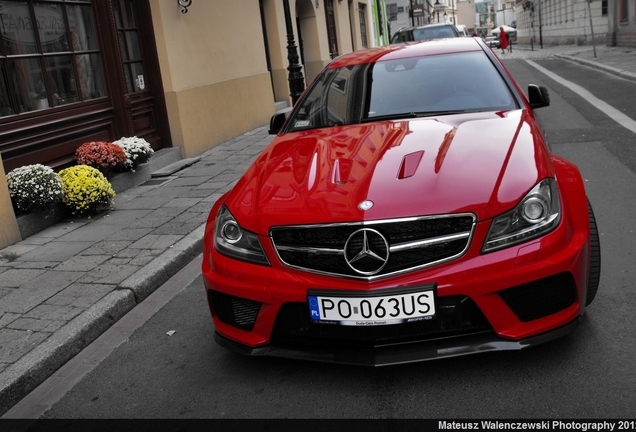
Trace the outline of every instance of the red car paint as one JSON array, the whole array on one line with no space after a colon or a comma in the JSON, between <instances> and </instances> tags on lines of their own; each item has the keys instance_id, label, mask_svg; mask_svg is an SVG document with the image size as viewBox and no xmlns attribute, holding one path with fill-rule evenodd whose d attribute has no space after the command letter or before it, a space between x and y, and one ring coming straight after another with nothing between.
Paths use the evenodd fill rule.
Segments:
<instances>
[{"instance_id":1,"label":"red car paint","mask_svg":"<svg viewBox=\"0 0 636 432\"><path fill-rule=\"evenodd\" d=\"M528 101L515 82L508 78L521 103L519 110L477 112L336 126L278 134L235 186L212 207L205 232L203 273L206 290L262 303L252 329L247 331L220 319L208 295L218 341L236 350L253 355L278 355L326 361L379 365L414 361L502 349L519 349L534 344L534 338L549 334L546 340L565 334L584 314L592 256L590 216L583 180L576 166L550 152ZM459 295L472 299L495 332L492 338L466 347L453 345L394 358L359 360L326 350L324 355L293 348L270 349L272 331L282 306L287 303L306 303L309 289L368 293L427 284L437 284L437 298ZM357 223L435 215L468 213L477 216L468 249L459 257L440 264L383 277L365 279L334 276L291 268L282 262L271 239L271 228L283 226L310 226L316 224ZM512 210L539 181L548 178L557 179L561 210L560 224L545 235L488 253L482 252L493 218ZM537 319L521 319L504 300L500 291L563 274L571 277L576 293L570 304ZM476 38L459 38L450 40L397 45L355 53L336 59L328 69L395 58L469 51L490 51ZM221 206L227 207L242 229L255 233L271 265L260 265L229 257L214 248L215 218ZM372 201L371 209L360 210L361 202ZM492 56L502 74L509 75L505 68Z\"/></svg>"}]
</instances>

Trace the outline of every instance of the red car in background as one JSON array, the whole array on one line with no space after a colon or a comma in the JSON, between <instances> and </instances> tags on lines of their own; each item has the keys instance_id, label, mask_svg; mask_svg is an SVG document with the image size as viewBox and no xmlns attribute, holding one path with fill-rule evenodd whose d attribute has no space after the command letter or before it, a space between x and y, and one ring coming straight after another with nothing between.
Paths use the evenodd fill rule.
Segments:
<instances>
[{"instance_id":1,"label":"red car in background","mask_svg":"<svg viewBox=\"0 0 636 432\"><path fill-rule=\"evenodd\" d=\"M205 232L203 275L218 344L246 355L265 355L373 366L403 363L498 350L521 349L563 336L576 327L597 292L600 274L600 244L594 216L578 168L549 150L533 110L550 104L547 89L530 84L526 96L491 50L478 38L457 38L394 45L348 54L333 60L315 79L288 116L275 114L269 128L277 135L234 187L212 207Z\"/></svg>"}]
</instances>

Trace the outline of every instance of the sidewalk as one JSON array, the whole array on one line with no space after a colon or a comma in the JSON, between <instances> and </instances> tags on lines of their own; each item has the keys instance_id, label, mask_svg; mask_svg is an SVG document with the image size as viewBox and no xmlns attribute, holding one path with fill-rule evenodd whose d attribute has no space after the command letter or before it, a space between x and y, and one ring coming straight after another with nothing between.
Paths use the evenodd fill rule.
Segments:
<instances>
[{"instance_id":1,"label":"sidewalk","mask_svg":"<svg viewBox=\"0 0 636 432\"><path fill-rule=\"evenodd\" d=\"M93 219L67 219L16 244L0 250L0 416L4 413L200 253L204 226L211 206L240 176L254 159L272 139L263 126L222 144L204 153L191 165L166 177L160 177L120 193L116 197L114 210ZM636 49L597 47L597 58L593 56L593 47L564 46L544 48L514 45L512 54L504 54L501 58L532 59L560 57L601 68L636 81Z\"/></svg>"},{"instance_id":2,"label":"sidewalk","mask_svg":"<svg viewBox=\"0 0 636 432\"><path fill-rule=\"evenodd\" d=\"M613 74L629 80L636 81L636 48L618 47L608 47L604 45L597 45L595 49L591 46L562 45L558 46L549 46L545 45L543 49L537 44L532 45L534 46L514 44L512 53L507 52L502 55L500 50L493 50L503 59L531 59L555 57L569 60Z\"/></svg>"}]
</instances>

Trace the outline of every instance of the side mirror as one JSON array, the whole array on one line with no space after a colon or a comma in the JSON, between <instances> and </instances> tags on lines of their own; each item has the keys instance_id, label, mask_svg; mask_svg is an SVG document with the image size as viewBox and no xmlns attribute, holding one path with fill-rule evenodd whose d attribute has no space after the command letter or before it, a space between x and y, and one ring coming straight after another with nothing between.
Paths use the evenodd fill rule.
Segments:
<instances>
[{"instance_id":1,"label":"side mirror","mask_svg":"<svg viewBox=\"0 0 636 432\"><path fill-rule=\"evenodd\" d=\"M269 134L274 134L272 135L278 134L284 124L286 120L286 114L284 113L278 113L274 115L273 115L270 120Z\"/></svg>"},{"instance_id":2,"label":"side mirror","mask_svg":"<svg viewBox=\"0 0 636 432\"><path fill-rule=\"evenodd\" d=\"M539 86L531 83L528 87L528 97L530 106L534 109L542 107L550 106L550 100L547 88L543 86Z\"/></svg>"}]
</instances>

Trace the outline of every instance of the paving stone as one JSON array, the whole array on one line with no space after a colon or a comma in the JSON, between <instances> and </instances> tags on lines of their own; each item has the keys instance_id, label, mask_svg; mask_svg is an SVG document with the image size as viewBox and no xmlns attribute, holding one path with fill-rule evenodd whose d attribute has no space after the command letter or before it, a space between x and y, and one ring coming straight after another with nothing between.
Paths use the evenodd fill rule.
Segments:
<instances>
[{"instance_id":1,"label":"paving stone","mask_svg":"<svg viewBox=\"0 0 636 432\"><path fill-rule=\"evenodd\" d=\"M224 194L220 192L216 192L207 197L202 200L201 199L201 204L206 203L210 203L210 210L215 202L219 200L223 195Z\"/></svg>"},{"instance_id":2,"label":"paving stone","mask_svg":"<svg viewBox=\"0 0 636 432\"><path fill-rule=\"evenodd\" d=\"M62 236L67 234L72 231L80 228L90 222L81 220L80 220L66 220L47 228L44 230L36 234L36 237L47 238L58 238Z\"/></svg>"},{"instance_id":3,"label":"paving stone","mask_svg":"<svg viewBox=\"0 0 636 432\"><path fill-rule=\"evenodd\" d=\"M147 218L162 217L168 217L173 218L177 216L187 210L186 208L172 207L162 207L155 210L147 216Z\"/></svg>"},{"instance_id":4,"label":"paving stone","mask_svg":"<svg viewBox=\"0 0 636 432\"><path fill-rule=\"evenodd\" d=\"M1 298L13 291L13 289L4 287L0 287L0 298Z\"/></svg>"},{"instance_id":5,"label":"paving stone","mask_svg":"<svg viewBox=\"0 0 636 432\"><path fill-rule=\"evenodd\" d=\"M87 309L96 303L106 295L117 288L115 285L99 284L93 283L89 284L81 283L74 283L58 293L46 301L46 304L62 306L70 306L70 307Z\"/></svg>"},{"instance_id":6,"label":"paving stone","mask_svg":"<svg viewBox=\"0 0 636 432\"><path fill-rule=\"evenodd\" d=\"M12 245L0 250L0 255L16 255L19 257L37 248L39 245L31 244L23 244L22 242Z\"/></svg>"},{"instance_id":7,"label":"paving stone","mask_svg":"<svg viewBox=\"0 0 636 432\"><path fill-rule=\"evenodd\" d=\"M180 177L213 177L220 174L227 169L227 166L224 164L216 162L208 162L208 163L201 165L201 163L197 164L196 168L192 168L182 173Z\"/></svg>"},{"instance_id":8,"label":"paving stone","mask_svg":"<svg viewBox=\"0 0 636 432\"><path fill-rule=\"evenodd\" d=\"M18 287L32 279L44 273L45 269L9 269L0 274L0 286L7 287Z\"/></svg>"},{"instance_id":9,"label":"paving stone","mask_svg":"<svg viewBox=\"0 0 636 432\"><path fill-rule=\"evenodd\" d=\"M120 228L113 225L106 225L101 223L99 224L88 224L85 226L72 232L58 238L58 241L100 241L108 237L109 238L113 233L117 232Z\"/></svg>"},{"instance_id":10,"label":"paving stone","mask_svg":"<svg viewBox=\"0 0 636 432\"><path fill-rule=\"evenodd\" d=\"M47 300L70 285L83 275L79 272L68 272L51 270L35 278L3 297L0 306L0 311L18 313L26 313Z\"/></svg>"},{"instance_id":11,"label":"paving stone","mask_svg":"<svg viewBox=\"0 0 636 432\"><path fill-rule=\"evenodd\" d=\"M153 234L168 235L180 235L182 237L192 232L195 228L199 227L203 223L195 223L191 222L189 223L177 222L172 221L164 224L153 231Z\"/></svg>"},{"instance_id":12,"label":"paving stone","mask_svg":"<svg viewBox=\"0 0 636 432\"><path fill-rule=\"evenodd\" d=\"M36 235L32 235L34 236L28 237L20 242L22 245L35 246L40 246L47 243L51 241L51 238L43 237L39 237Z\"/></svg>"},{"instance_id":13,"label":"paving stone","mask_svg":"<svg viewBox=\"0 0 636 432\"><path fill-rule=\"evenodd\" d=\"M63 262L79 254L86 249L92 246L95 243L91 241L64 242L52 241L31 251L19 257L21 261L38 261Z\"/></svg>"},{"instance_id":14,"label":"paving stone","mask_svg":"<svg viewBox=\"0 0 636 432\"><path fill-rule=\"evenodd\" d=\"M203 199L208 197L211 191L207 189L194 189L190 190L186 191L188 192L184 192L182 196L188 198L199 198L199 202Z\"/></svg>"},{"instance_id":15,"label":"paving stone","mask_svg":"<svg viewBox=\"0 0 636 432\"><path fill-rule=\"evenodd\" d=\"M204 201L200 201L197 205L193 206L188 210L187 214L196 213L205 213L206 215L210 212L212 205L208 202Z\"/></svg>"},{"instance_id":16,"label":"paving stone","mask_svg":"<svg viewBox=\"0 0 636 432\"><path fill-rule=\"evenodd\" d=\"M66 305L55 305L46 303L38 306L27 313L23 315L24 318L55 321L70 321L84 310L82 309Z\"/></svg>"},{"instance_id":17,"label":"paving stone","mask_svg":"<svg viewBox=\"0 0 636 432\"><path fill-rule=\"evenodd\" d=\"M7 328L17 330L29 330L35 332L40 332L51 333L57 330L67 323L67 321L56 321L41 319L26 318L22 317L12 322Z\"/></svg>"},{"instance_id":18,"label":"paving stone","mask_svg":"<svg viewBox=\"0 0 636 432\"><path fill-rule=\"evenodd\" d=\"M143 197L138 197L128 202L120 204L121 210L146 209L155 209L160 207L171 200L171 198L163 196L145 196Z\"/></svg>"},{"instance_id":19,"label":"paving stone","mask_svg":"<svg viewBox=\"0 0 636 432\"><path fill-rule=\"evenodd\" d=\"M127 258L129 259L137 257L144 250L129 247L121 251L116 254L116 257L121 258Z\"/></svg>"},{"instance_id":20,"label":"paving stone","mask_svg":"<svg viewBox=\"0 0 636 432\"><path fill-rule=\"evenodd\" d=\"M109 265L118 266L125 265L129 264L131 259L126 257L121 257L118 255L110 259L108 263Z\"/></svg>"},{"instance_id":21,"label":"paving stone","mask_svg":"<svg viewBox=\"0 0 636 432\"><path fill-rule=\"evenodd\" d=\"M80 256L73 257L57 266L55 269L59 271L89 271L106 261L112 257L112 255L78 255Z\"/></svg>"},{"instance_id":22,"label":"paving stone","mask_svg":"<svg viewBox=\"0 0 636 432\"><path fill-rule=\"evenodd\" d=\"M43 333L26 330L17 330L4 328L0 330L0 364L9 364L13 363L22 357L30 351L36 346L48 338L50 334Z\"/></svg>"},{"instance_id":23,"label":"paving stone","mask_svg":"<svg viewBox=\"0 0 636 432\"><path fill-rule=\"evenodd\" d=\"M135 223L130 227L134 229L139 228L148 228L155 229L163 224L168 222L174 218L174 216L165 216L161 217L157 216L152 216L154 217L149 217L141 221Z\"/></svg>"},{"instance_id":24,"label":"paving stone","mask_svg":"<svg viewBox=\"0 0 636 432\"><path fill-rule=\"evenodd\" d=\"M152 254L151 251L142 251L145 253L141 254L140 254L136 257L130 260L129 264L132 265L140 266L140 267L144 266L152 261L157 255Z\"/></svg>"},{"instance_id":25,"label":"paving stone","mask_svg":"<svg viewBox=\"0 0 636 432\"><path fill-rule=\"evenodd\" d=\"M198 186L197 185L197 189L208 190L217 190L225 188L231 182L229 181L222 181L218 179L214 179L214 180L207 182L204 183Z\"/></svg>"},{"instance_id":26,"label":"paving stone","mask_svg":"<svg viewBox=\"0 0 636 432\"><path fill-rule=\"evenodd\" d=\"M115 285L120 283L128 277L136 272L141 267L130 265L112 265L107 263L99 266L89 273L85 274L77 281L81 283L88 283L111 284Z\"/></svg>"},{"instance_id":27,"label":"paving stone","mask_svg":"<svg viewBox=\"0 0 636 432\"><path fill-rule=\"evenodd\" d=\"M112 212L105 217L100 219L100 224L111 225L122 227L127 227L136 221L143 220L153 209L130 210L126 210L116 207L117 211Z\"/></svg>"},{"instance_id":28,"label":"paving stone","mask_svg":"<svg viewBox=\"0 0 636 432\"><path fill-rule=\"evenodd\" d=\"M171 182L171 186L175 187L182 186L197 186L209 180L209 176L206 176L202 177L187 177L179 178Z\"/></svg>"},{"instance_id":29,"label":"paving stone","mask_svg":"<svg viewBox=\"0 0 636 432\"><path fill-rule=\"evenodd\" d=\"M7 326L22 316L22 314L10 313L0 313L0 328L6 327Z\"/></svg>"},{"instance_id":30,"label":"paving stone","mask_svg":"<svg viewBox=\"0 0 636 432\"><path fill-rule=\"evenodd\" d=\"M170 207L189 208L197 204L200 200L201 199L191 198L177 198L173 200L172 200L164 205L163 207Z\"/></svg>"},{"instance_id":31,"label":"paving stone","mask_svg":"<svg viewBox=\"0 0 636 432\"><path fill-rule=\"evenodd\" d=\"M130 246L131 249L137 248L140 249L166 249L173 245L177 242L183 238L183 235L147 235Z\"/></svg>"},{"instance_id":32,"label":"paving stone","mask_svg":"<svg viewBox=\"0 0 636 432\"><path fill-rule=\"evenodd\" d=\"M95 244L91 247L83 251L81 255L107 255L112 256L116 254L120 251L130 246L133 243L130 241L112 241L106 240Z\"/></svg>"},{"instance_id":33,"label":"paving stone","mask_svg":"<svg viewBox=\"0 0 636 432\"><path fill-rule=\"evenodd\" d=\"M45 261L29 261L23 262L15 263L14 267L24 269L51 269L59 265L59 262Z\"/></svg>"},{"instance_id":34,"label":"paving stone","mask_svg":"<svg viewBox=\"0 0 636 432\"><path fill-rule=\"evenodd\" d=\"M135 241L141 238L150 233L154 229L150 228L127 228L125 229L121 229L108 238L111 240L116 241L121 240Z\"/></svg>"}]
</instances>

